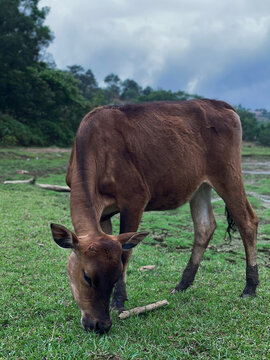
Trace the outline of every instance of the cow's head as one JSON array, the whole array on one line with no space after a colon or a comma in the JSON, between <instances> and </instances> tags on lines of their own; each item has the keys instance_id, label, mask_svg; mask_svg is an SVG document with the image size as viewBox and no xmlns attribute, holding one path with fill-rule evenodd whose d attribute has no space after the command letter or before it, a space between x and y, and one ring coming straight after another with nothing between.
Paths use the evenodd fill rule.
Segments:
<instances>
[{"instance_id":1,"label":"cow's head","mask_svg":"<svg viewBox=\"0 0 270 360\"><path fill-rule=\"evenodd\" d=\"M121 259L122 251L127 251L136 246L149 233L127 233L116 236L112 236L102 233L90 238L88 236L79 238L72 232L60 225L55 224L51 224L52 234L55 242L62 248L70 248L73 250L69 258L68 265L68 274L72 293L75 300L81 311L82 316L81 321L82 325L85 330L95 330L96 332L103 333L108 331L112 324L109 312L110 297L115 283L120 277L123 271L123 267Z\"/></svg>"}]
</instances>

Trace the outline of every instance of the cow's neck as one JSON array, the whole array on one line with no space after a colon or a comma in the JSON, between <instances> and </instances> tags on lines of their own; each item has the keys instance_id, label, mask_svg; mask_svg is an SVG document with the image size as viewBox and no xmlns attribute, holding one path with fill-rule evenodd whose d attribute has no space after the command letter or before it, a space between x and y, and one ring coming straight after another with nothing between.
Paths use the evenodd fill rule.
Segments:
<instances>
[{"instance_id":1,"label":"cow's neck","mask_svg":"<svg viewBox=\"0 0 270 360\"><path fill-rule=\"evenodd\" d=\"M101 230L100 223L100 218L102 210L103 209L99 209L98 202L95 198L95 194L93 190L87 183L80 181L72 182L71 191L70 204L72 221L74 226L75 232L79 238L100 234Z\"/></svg>"}]
</instances>

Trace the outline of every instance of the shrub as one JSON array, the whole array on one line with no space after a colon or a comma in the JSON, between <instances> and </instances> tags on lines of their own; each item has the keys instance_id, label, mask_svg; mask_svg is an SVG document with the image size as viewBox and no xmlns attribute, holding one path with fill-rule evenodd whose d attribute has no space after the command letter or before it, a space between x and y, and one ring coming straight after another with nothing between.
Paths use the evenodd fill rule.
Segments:
<instances>
[{"instance_id":1,"label":"shrub","mask_svg":"<svg viewBox=\"0 0 270 360\"><path fill-rule=\"evenodd\" d=\"M266 146L270 146L270 123L265 124L267 125L261 125L260 131L258 137L258 142L263 145Z\"/></svg>"},{"instance_id":2,"label":"shrub","mask_svg":"<svg viewBox=\"0 0 270 360\"><path fill-rule=\"evenodd\" d=\"M28 126L27 126L23 124L19 121L15 119L11 116L7 114L4 114L0 113L0 144L5 145L17 145L15 144L24 145L29 145L32 143L33 139L32 133Z\"/></svg>"}]
</instances>

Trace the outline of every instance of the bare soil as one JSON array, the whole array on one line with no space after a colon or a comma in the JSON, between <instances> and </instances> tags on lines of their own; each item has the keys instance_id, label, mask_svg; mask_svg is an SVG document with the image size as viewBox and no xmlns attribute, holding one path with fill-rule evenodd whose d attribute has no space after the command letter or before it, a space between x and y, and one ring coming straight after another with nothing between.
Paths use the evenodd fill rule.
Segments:
<instances>
[{"instance_id":1,"label":"bare soil","mask_svg":"<svg viewBox=\"0 0 270 360\"><path fill-rule=\"evenodd\" d=\"M69 153L71 152L71 148L63 148L55 147L39 148L35 148L29 147L31 148L19 148L19 150L23 151L27 151L35 153Z\"/></svg>"}]
</instances>

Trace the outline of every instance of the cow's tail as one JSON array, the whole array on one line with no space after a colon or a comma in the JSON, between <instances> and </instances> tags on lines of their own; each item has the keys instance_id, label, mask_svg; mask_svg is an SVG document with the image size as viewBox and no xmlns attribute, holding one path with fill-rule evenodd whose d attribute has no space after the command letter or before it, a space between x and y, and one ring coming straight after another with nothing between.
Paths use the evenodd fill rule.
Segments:
<instances>
[{"instance_id":1,"label":"cow's tail","mask_svg":"<svg viewBox=\"0 0 270 360\"><path fill-rule=\"evenodd\" d=\"M227 207L225 205L225 215L227 219L228 225L226 231L227 235L228 234L230 242L232 239L232 233L230 232L235 232L237 229L236 225ZM226 238L226 235L225 236Z\"/></svg>"}]
</instances>

